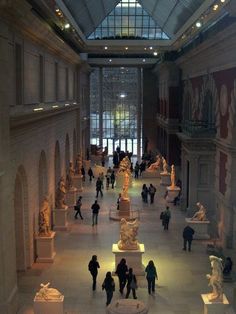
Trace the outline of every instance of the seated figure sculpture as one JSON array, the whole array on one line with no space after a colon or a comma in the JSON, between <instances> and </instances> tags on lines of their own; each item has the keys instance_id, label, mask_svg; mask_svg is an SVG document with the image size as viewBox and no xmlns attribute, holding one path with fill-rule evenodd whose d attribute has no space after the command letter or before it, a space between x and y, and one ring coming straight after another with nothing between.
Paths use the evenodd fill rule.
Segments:
<instances>
[{"instance_id":1,"label":"seated figure sculpture","mask_svg":"<svg viewBox=\"0 0 236 314\"><path fill-rule=\"evenodd\" d=\"M44 284L42 283L40 284L41 288L40 288L39 292L36 293L36 299L41 300L59 300L61 299L63 295L56 289L52 288L49 288L50 282L46 283L48 284Z\"/></svg>"},{"instance_id":2,"label":"seated figure sculpture","mask_svg":"<svg viewBox=\"0 0 236 314\"><path fill-rule=\"evenodd\" d=\"M139 223L137 220L137 219L132 222L127 222L125 218L122 218L120 222L120 240L118 243L118 248L121 250L136 250L139 248L139 244L137 238L136 238L138 233Z\"/></svg>"},{"instance_id":3,"label":"seated figure sculpture","mask_svg":"<svg viewBox=\"0 0 236 314\"><path fill-rule=\"evenodd\" d=\"M208 280L209 278L209 286L212 286L213 291L211 292L213 293L208 294L208 297L209 301L214 302L222 302L223 298L223 290L222 285L223 277L222 272L223 270L222 259L217 257L213 255L212 254L209 258L211 265L212 270L212 274L207 274L206 276Z\"/></svg>"},{"instance_id":4,"label":"seated figure sculpture","mask_svg":"<svg viewBox=\"0 0 236 314\"><path fill-rule=\"evenodd\" d=\"M207 220L206 215L206 208L199 202L196 203L196 204L199 209L193 216L191 219L191 220L196 221L205 221Z\"/></svg>"},{"instance_id":5,"label":"seated figure sculpture","mask_svg":"<svg viewBox=\"0 0 236 314\"><path fill-rule=\"evenodd\" d=\"M39 212L39 236L50 236L51 232L50 227L50 207L49 203L48 198L46 195L41 205Z\"/></svg>"},{"instance_id":6,"label":"seated figure sculpture","mask_svg":"<svg viewBox=\"0 0 236 314\"><path fill-rule=\"evenodd\" d=\"M161 160L160 155L157 155L156 158L156 162L152 163L147 169L147 171L153 171L157 170L160 166L161 164Z\"/></svg>"},{"instance_id":7,"label":"seated figure sculpture","mask_svg":"<svg viewBox=\"0 0 236 314\"><path fill-rule=\"evenodd\" d=\"M66 193L65 182L63 177L61 177L59 182L58 183L58 187L56 193L55 203L55 207L58 209L63 209L67 208L67 205L65 203L65 197Z\"/></svg>"}]
</instances>

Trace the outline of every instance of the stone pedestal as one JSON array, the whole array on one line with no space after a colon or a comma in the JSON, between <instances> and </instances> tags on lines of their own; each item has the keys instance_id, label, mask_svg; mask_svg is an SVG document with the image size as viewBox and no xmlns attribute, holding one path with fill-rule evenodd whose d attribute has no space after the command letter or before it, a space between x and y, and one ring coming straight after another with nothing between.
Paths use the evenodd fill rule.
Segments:
<instances>
[{"instance_id":1,"label":"stone pedestal","mask_svg":"<svg viewBox=\"0 0 236 314\"><path fill-rule=\"evenodd\" d=\"M74 186L79 190L77 191L82 192L83 190L83 185L82 187L83 178L82 180L83 176L81 175L75 175L73 178L73 186Z\"/></svg>"},{"instance_id":2,"label":"stone pedestal","mask_svg":"<svg viewBox=\"0 0 236 314\"><path fill-rule=\"evenodd\" d=\"M210 221L201 221L191 220L191 218L185 218L186 223L192 228L193 228L195 232L193 236L193 239L210 239L210 237L208 233L208 226L210 223Z\"/></svg>"},{"instance_id":3,"label":"stone pedestal","mask_svg":"<svg viewBox=\"0 0 236 314\"><path fill-rule=\"evenodd\" d=\"M75 189L67 191L66 195L65 202L67 206L72 207L76 204L76 200L78 193L78 191L75 187Z\"/></svg>"},{"instance_id":4,"label":"stone pedestal","mask_svg":"<svg viewBox=\"0 0 236 314\"><path fill-rule=\"evenodd\" d=\"M138 300L130 299L121 299L117 300L114 300L107 308L106 313L109 314L146 314L148 313L148 309L146 305L142 302Z\"/></svg>"},{"instance_id":5,"label":"stone pedestal","mask_svg":"<svg viewBox=\"0 0 236 314\"><path fill-rule=\"evenodd\" d=\"M166 199L167 202L173 202L176 197L178 196L181 189L180 188L176 186L173 188L169 186L166 188L168 193Z\"/></svg>"},{"instance_id":6,"label":"stone pedestal","mask_svg":"<svg viewBox=\"0 0 236 314\"><path fill-rule=\"evenodd\" d=\"M127 200L121 199L119 203L119 208L118 213L121 218L125 218L130 216L130 201L128 198Z\"/></svg>"},{"instance_id":7,"label":"stone pedestal","mask_svg":"<svg viewBox=\"0 0 236 314\"><path fill-rule=\"evenodd\" d=\"M204 304L204 314L225 314L226 312L229 308L229 302L226 297L224 293L223 296L223 301L221 302L212 302L208 300L208 294L201 294L202 299Z\"/></svg>"},{"instance_id":8,"label":"stone pedestal","mask_svg":"<svg viewBox=\"0 0 236 314\"><path fill-rule=\"evenodd\" d=\"M171 184L170 175L169 173L160 173L161 180L160 183L161 185L168 186Z\"/></svg>"},{"instance_id":9,"label":"stone pedestal","mask_svg":"<svg viewBox=\"0 0 236 314\"><path fill-rule=\"evenodd\" d=\"M34 314L63 314L64 312L64 296L63 296L58 300L38 300L35 296L34 301Z\"/></svg>"},{"instance_id":10,"label":"stone pedestal","mask_svg":"<svg viewBox=\"0 0 236 314\"><path fill-rule=\"evenodd\" d=\"M54 258L56 254L54 250L54 238L56 233L55 232L51 232L51 235L46 237L38 236L36 238L37 258L36 261L40 263L50 263L54 261Z\"/></svg>"},{"instance_id":11,"label":"stone pedestal","mask_svg":"<svg viewBox=\"0 0 236 314\"><path fill-rule=\"evenodd\" d=\"M142 172L142 177L145 178L160 178L160 168L156 169L158 170L146 170Z\"/></svg>"},{"instance_id":12,"label":"stone pedestal","mask_svg":"<svg viewBox=\"0 0 236 314\"><path fill-rule=\"evenodd\" d=\"M61 230L63 231L68 230L68 223L67 219L68 211L68 207L64 208L66 209L54 209L53 212L53 229L56 230Z\"/></svg>"},{"instance_id":13,"label":"stone pedestal","mask_svg":"<svg viewBox=\"0 0 236 314\"><path fill-rule=\"evenodd\" d=\"M143 275L145 274L144 269L144 267L142 263L142 255L143 255L145 251L144 244L139 244L139 249L137 250L121 250L119 249L117 244L113 244L112 248L112 252L115 256L115 271L117 267L117 266L122 258L125 258L128 266L133 268L133 271L135 275Z\"/></svg>"}]
</instances>

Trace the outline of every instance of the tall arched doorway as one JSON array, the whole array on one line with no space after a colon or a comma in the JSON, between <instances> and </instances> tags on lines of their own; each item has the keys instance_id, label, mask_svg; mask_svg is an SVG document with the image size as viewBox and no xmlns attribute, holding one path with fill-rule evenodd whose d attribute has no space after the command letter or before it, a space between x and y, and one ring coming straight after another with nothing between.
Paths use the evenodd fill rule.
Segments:
<instances>
[{"instance_id":1,"label":"tall arched doorway","mask_svg":"<svg viewBox=\"0 0 236 314\"><path fill-rule=\"evenodd\" d=\"M16 253L16 267L17 271L25 271L31 265L30 260L30 247L29 224L28 199L28 190L26 174L22 165L18 169L15 180L14 195L15 224L15 231Z\"/></svg>"}]
</instances>

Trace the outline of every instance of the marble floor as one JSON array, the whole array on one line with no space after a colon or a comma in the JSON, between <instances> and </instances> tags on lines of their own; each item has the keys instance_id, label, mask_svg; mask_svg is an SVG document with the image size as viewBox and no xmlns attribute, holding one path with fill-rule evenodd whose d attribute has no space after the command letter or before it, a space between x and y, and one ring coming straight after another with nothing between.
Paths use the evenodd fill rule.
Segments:
<instances>
[{"instance_id":1,"label":"marble floor","mask_svg":"<svg viewBox=\"0 0 236 314\"><path fill-rule=\"evenodd\" d=\"M115 206L119 190L104 189L104 198L99 197L98 201L101 207L98 219L98 225L93 227L91 217L91 206L95 199L95 182L90 183L86 181L82 194L83 198L82 212L85 220L75 220L73 209L70 209L69 218L69 231L56 233L55 245L56 255L54 263L50 264L34 264L32 268L26 272L19 274L18 279L20 309L18 314L32 314L34 294L39 290L40 283L51 282L51 286L58 289L65 297L65 314L101 314L106 312L106 296L101 287L106 272L114 270L114 257L112 253L112 244L117 242L119 238L119 222L109 219L109 210ZM193 241L192 252L182 251L182 231L185 225L184 221L185 213L176 206L170 205L172 216L168 232L163 230L160 219L160 213L166 205L163 196L166 188L161 186L159 179L133 179L133 185L129 192L131 200L132 208L140 210L140 226L138 238L140 243L145 243L145 253L142 258L145 266L151 258L157 267L159 279L157 282L155 295L149 295L147 289L147 283L144 276L138 276L138 284L137 297L149 306L149 314L198 314L203 313L203 303L200 295L210 291L207 280L205 275L211 271L206 248L206 242L198 240ZM91 276L88 270L88 262L93 254L97 255L101 267L98 275L97 290L93 293ZM141 200L141 188L143 183L149 184L153 183L157 189L154 204L143 204ZM224 290L229 300L233 302L234 283L225 283ZM116 289L114 293L113 300L121 298L118 287L118 281L115 276Z\"/></svg>"}]
</instances>

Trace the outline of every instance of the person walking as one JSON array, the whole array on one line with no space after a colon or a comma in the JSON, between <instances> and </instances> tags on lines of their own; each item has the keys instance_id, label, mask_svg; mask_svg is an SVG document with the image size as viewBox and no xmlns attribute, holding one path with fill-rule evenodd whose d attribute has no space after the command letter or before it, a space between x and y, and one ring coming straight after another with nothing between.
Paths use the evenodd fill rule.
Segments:
<instances>
[{"instance_id":1,"label":"person walking","mask_svg":"<svg viewBox=\"0 0 236 314\"><path fill-rule=\"evenodd\" d=\"M122 295L123 293L123 291L126 284L126 279L127 281L126 277L128 272L128 268L126 264L126 261L123 257L120 262L117 266L116 272L115 273L117 274L119 281L119 290Z\"/></svg>"},{"instance_id":2,"label":"person walking","mask_svg":"<svg viewBox=\"0 0 236 314\"><path fill-rule=\"evenodd\" d=\"M89 270L91 274L93 279L93 283L92 287L93 291L96 290L96 281L98 273L98 268L100 268L100 266L97 260L97 256L95 255L93 255L91 260L90 261L88 265L88 270Z\"/></svg>"},{"instance_id":3,"label":"person walking","mask_svg":"<svg viewBox=\"0 0 236 314\"><path fill-rule=\"evenodd\" d=\"M142 192L141 193L142 199L144 203L148 203L148 189L146 185L147 184L143 184L142 188Z\"/></svg>"},{"instance_id":4,"label":"person walking","mask_svg":"<svg viewBox=\"0 0 236 314\"><path fill-rule=\"evenodd\" d=\"M164 230L168 230L169 224L171 217L171 213L169 208L168 205L162 215L162 219Z\"/></svg>"},{"instance_id":5,"label":"person walking","mask_svg":"<svg viewBox=\"0 0 236 314\"><path fill-rule=\"evenodd\" d=\"M137 286L137 282L135 274L133 274L133 269L131 268L129 268L128 273L126 277L127 281L127 285L126 286L127 290L126 294L126 298L128 298L131 290L132 290L133 298L136 299L137 299L136 292Z\"/></svg>"},{"instance_id":6,"label":"person walking","mask_svg":"<svg viewBox=\"0 0 236 314\"><path fill-rule=\"evenodd\" d=\"M100 177L99 176L96 182L96 198L98 197L99 191L102 198L103 197L102 186L102 181Z\"/></svg>"},{"instance_id":7,"label":"person walking","mask_svg":"<svg viewBox=\"0 0 236 314\"><path fill-rule=\"evenodd\" d=\"M135 165L134 171L135 173L135 178L138 178L139 176L139 168L140 170L138 160Z\"/></svg>"},{"instance_id":8,"label":"person walking","mask_svg":"<svg viewBox=\"0 0 236 314\"><path fill-rule=\"evenodd\" d=\"M115 174L114 169L111 174L110 179L112 187L113 190L114 188L115 178Z\"/></svg>"},{"instance_id":9,"label":"person walking","mask_svg":"<svg viewBox=\"0 0 236 314\"><path fill-rule=\"evenodd\" d=\"M99 204L98 204L96 199L94 203L91 207L92 211L92 225L93 227L96 223L97 226L98 217L98 215L100 208Z\"/></svg>"},{"instance_id":10,"label":"person walking","mask_svg":"<svg viewBox=\"0 0 236 314\"><path fill-rule=\"evenodd\" d=\"M91 166L88 171L89 179L90 183L92 180L92 179L94 176Z\"/></svg>"},{"instance_id":11,"label":"person walking","mask_svg":"<svg viewBox=\"0 0 236 314\"><path fill-rule=\"evenodd\" d=\"M82 179L85 183L85 169L83 165L81 168L81 171Z\"/></svg>"},{"instance_id":12,"label":"person walking","mask_svg":"<svg viewBox=\"0 0 236 314\"><path fill-rule=\"evenodd\" d=\"M184 241L183 246L183 250L186 251L187 247L187 243L188 245L188 250L190 253L191 249L191 246L193 238L194 233L195 233L194 229L187 225L184 229L183 232L183 239Z\"/></svg>"},{"instance_id":13,"label":"person walking","mask_svg":"<svg viewBox=\"0 0 236 314\"><path fill-rule=\"evenodd\" d=\"M82 200L82 196L79 196L78 200L77 201L75 206L74 207L74 208L76 211L74 218L77 219L78 219L77 215L78 217L78 213L82 221L83 219L81 212Z\"/></svg>"},{"instance_id":14,"label":"person walking","mask_svg":"<svg viewBox=\"0 0 236 314\"><path fill-rule=\"evenodd\" d=\"M151 294L151 290L154 294L155 290L155 279L158 279L156 268L153 261L151 260L150 260L145 270L146 274L147 273L146 277L148 284L148 293Z\"/></svg>"},{"instance_id":15,"label":"person walking","mask_svg":"<svg viewBox=\"0 0 236 314\"><path fill-rule=\"evenodd\" d=\"M107 271L106 276L103 282L102 286L102 290L104 290L105 288L107 298L106 305L108 306L111 302L113 295L114 290L115 292L115 284L114 280L111 275L111 272L108 272Z\"/></svg>"},{"instance_id":16,"label":"person walking","mask_svg":"<svg viewBox=\"0 0 236 314\"><path fill-rule=\"evenodd\" d=\"M154 198L156 191L156 189L151 183L148 190L150 197L150 204L153 204L154 202Z\"/></svg>"}]
</instances>

